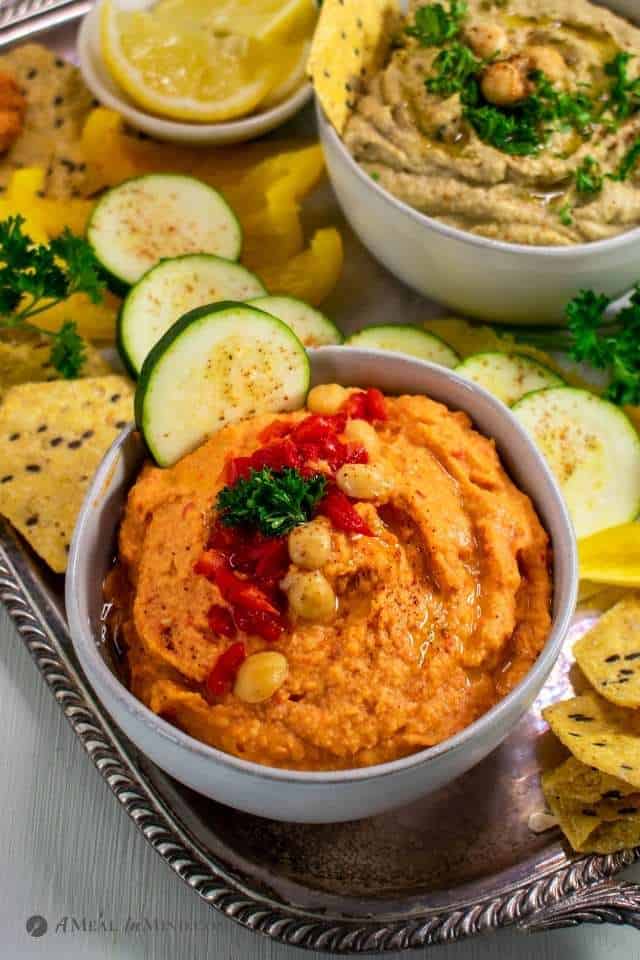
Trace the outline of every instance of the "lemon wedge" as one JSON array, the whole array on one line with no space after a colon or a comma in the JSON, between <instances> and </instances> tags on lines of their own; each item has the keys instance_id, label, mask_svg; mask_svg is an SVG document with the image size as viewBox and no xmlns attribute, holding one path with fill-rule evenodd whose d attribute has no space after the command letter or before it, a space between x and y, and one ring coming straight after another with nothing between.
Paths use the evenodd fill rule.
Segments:
<instances>
[{"instance_id":1,"label":"lemon wedge","mask_svg":"<svg viewBox=\"0 0 640 960\"><path fill-rule=\"evenodd\" d=\"M133 102L150 112L176 120L207 123L221 122L247 115L255 109L272 89L283 82L282 69L278 60L278 51L264 41L237 33L219 34L206 25L207 12L197 0L161 0L151 9L129 11L112 0L105 0L102 8L100 39L103 58L114 79Z\"/></svg>"},{"instance_id":2,"label":"lemon wedge","mask_svg":"<svg viewBox=\"0 0 640 960\"><path fill-rule=\"evenodd\" d=\"M286 40L304 35L309 39L319 13L314 0L254 0L222 0L218 2L213 1L208 4L210 22L215 30L235 33L269 42Z\"/></svg>"},{"instance_id":3,"label":"lemon wedge","mask_svg":"<svg viewBox=\"0 0 640 960\"><path fill-rule=\"evenodd\" d=\"M640 587L640 523L631 522L601 531L579 541L578 547L581 578L594 583L636 588Z\"/></svg>"}]
</instances>

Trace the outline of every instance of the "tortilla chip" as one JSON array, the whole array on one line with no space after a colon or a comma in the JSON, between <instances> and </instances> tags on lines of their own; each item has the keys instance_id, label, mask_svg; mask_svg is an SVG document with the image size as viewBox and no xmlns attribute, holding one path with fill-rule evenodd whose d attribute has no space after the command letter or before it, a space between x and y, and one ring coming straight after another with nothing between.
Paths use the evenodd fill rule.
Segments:
<instances>
[{"instance_id":1,"label":"tortilla chip","mask_svg":"<svg viewBox=\"0 0 640 960\"><path fill-rule=\"evenodd\" d=\"M133 385L126 377L110 375L69 381L61 380L49 383L31 383L13 387L8 391L0 408L0 511L26 539L55 572L63 572L66 567L70 539L87 487L102 457L119 432L132 418Z\"/></svg>"},{"instance_id":2,"label":"tortilla chip","mask_svg":"<svg viewBox=\"0 0 640 960\"><path fill-rule=\"evenodd\" d=\"M573 651L577 662L597 692L619 706L634 708L640 707L640 593L633 593L623 599L601 617L597 624L574 644Z\"/></svg>"},{"instance_id":3,"label":"tortilla chip","mask_svg":"<svg viewBox=\"0 0 640 960\"><path fill-rule=\"evenodd\" d=\"M46 338L13 342L0 340L0 400L8 388L19 384L41 382L60 379L61 375L54 369L49 361L50 351L50 343ZM86 344L86 358L81 373L81 377L93 377L112 372L111 368L95 348Z\"/></svg>"},{"instance_id":4,"label":"tortilla chip","mask_svg":"<svg viewBox=\"0 0 640 960\"><path fill-rule=\"evenodd\" d=\"M0 58L0 68L13 76L25 93L27 104L22 133L2 159L0 166L0 185L6 186L14 170L34 166L44 167L46 179L43 189L47 196L66 198L85 194L86 171L80 143L82 126L93 105L92 95L85 85L78 68L62 59L42 45L30 43L15 47Z\"/></svg>"},{"instance_id":5,"label":"tortilla chip","mask_svg":"<svg viewBox=\"0 0 640 960\"><path fill-rule=\"evenodd\" d=\"M618 778L594 769L571 757L559 767L544 774L542 778L543 793L548 806L573 849L583 852L612 852L640 842L640 791Z\"/></svg>"},{"instance_id":6,"label":"tortilla chip","mask_svg":"<svg viewBox=\"0 0 640 960\"><path fill-rule=\"evenodd\" d=\"M604 800L617 800L636 793L636 788L623 780L582 763L574 757L570 757L556 769L543 773L542 784L545 797L553 795L584 804L597 804Z\"/></svg>"},{"instance_id":7,"label":"tortilla chip","mask_svg":"<svg viewBox=\"0 0 640 960\"><path fill-rule=\"evenodd\" d=\"M543 715L555 734L574 756L583 763L619 778L632 785L640 788L640 713L614 706L594 693L587 694L551 705L543 711Z\"/></svg>"},{"instance_id":8,"label":"tortilla chip","mask_svg":"<svg viewBox=\"0 0 640 960\"><path fill-rule=\"evenodd\" d=\"M339 134L343 132L358 95L368 79L382 66L387 54L398 9L394 0L324 0L312 44L307 70L326 115Z\"/></svg>"}]
</instances>

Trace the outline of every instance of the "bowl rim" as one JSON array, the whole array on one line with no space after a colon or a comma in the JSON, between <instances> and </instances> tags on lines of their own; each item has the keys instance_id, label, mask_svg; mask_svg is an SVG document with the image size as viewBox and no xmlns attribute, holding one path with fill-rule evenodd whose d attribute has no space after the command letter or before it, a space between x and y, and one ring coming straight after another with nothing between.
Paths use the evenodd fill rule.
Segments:
<instances>
[{"instance_id":1,"label":"bowl rim","mask_svg":"<svg viewBox=\"0 0 640 960\"><path fill-rule=\"evenodd\" d=\"M562 260L612 252L640 240L640 226L606 239L563 246L513 243L480 236L442 222L422 212L396 197L372 178L352 156L343 140L327 117L317 95L314 91L316 115L321 141L326 142L336 151L349 170L367 189L371 190L389 206L408 216L418 224L444 236L482 249L505 253L547 257Z\"/></svg>"},{"instance_id":2,"label":"bowl rim","mask_svg":"<svg viewBox=\"0 0 640 960\"><path fill-rule=\"evenodd\" d=\"M182 143L191 138L192 144L215 145L215 138L229 145L234 135L246 139L259 135L283 123L312 97L313 90L310 81L305 81L284 100L266 110L235 120L212 123L203 123L179 121L161 117L139 108L121 92L115 93L105 86L96 69L94 52L92 48L93 33L96 29L100 5L98 1L84 16L79 26L77 38L77 51L80 70L87 85L93 94L102 104L115 110L139 129L143 129L139 124L144 124L146 128L155 128L155 135L168 139L179 136ZM106 70L104 63L100 57L101 66Z\"/></svg>"},{"instance_id":3,"label":"bowl rim","mask_svg":"<svg viewBox=\"0 0 640 960\"><path fill-rule=\"evenodd\" d=\"M89 682L93 685L92 672L122 710L134 720L141 722L157 737L201 760L271 782L294 783L299 786L366 782L400 774L447 754L460 750L507 714L512 706L531 688L539 691L558 656L567 633L576 604L578 585L577 545L572 523L566 505L553 474L531 439L506 406L487 391L446 368L426 361L381 350L349 348L355 363L371 358L382 360L392 358L404 360L406 364L453 381L464 388L469 398L478 394L508 425L513 434L529 447L538 472L536 487L546 486L553 501L559 530L558 542L554 543L554 557L561 554L566 572L564 592L555 595L557 580L553 577L555 610L548 637L534 664L510 692L472 723L440 743L394 760L369 766L325 771L301 771L264 765L237 757L198 740L153 712L127 689L101 656L94 635L81 615L79 599L85 534L92 513L103 509L107 499L103 493L110 485L123 446L136 431L135 424L129 424L119 435L106 453L91 482L78 518L71 543L65 586L65 603L72 643ZM309 351L312 355L321 353L329 356L345 347L326 346ZM109 704L103 701L99 685L95 692L115 721L119 723ZM468 407L465 411L474 422L474 413ZM132 481L126 480L128 490Z\"/></svg>"}]
</instances>

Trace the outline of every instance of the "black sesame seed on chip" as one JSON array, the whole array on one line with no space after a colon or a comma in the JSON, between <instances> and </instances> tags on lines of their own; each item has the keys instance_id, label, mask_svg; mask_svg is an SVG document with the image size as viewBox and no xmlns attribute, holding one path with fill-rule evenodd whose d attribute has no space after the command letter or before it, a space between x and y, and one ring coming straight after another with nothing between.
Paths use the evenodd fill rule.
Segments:
<instances>
[{"instance_id":1,"label":"black sesame seed on chip","mask_svg":"<svg viewBox=\"0 0 640 960\"><path fill-rule=\"evenodd\" d=\"M56 436L50 440L50 446L55 447L59 446L63 441L63 437L59 436Z\"/></svg>"},{"instance_id":2,"label":"black sesame seed on chip","mask_svg":"<svg viewBox=\"0 0 640 960\"><path fill-rule=\"evenodd\" d=\"M597 747L605 747L608 745L606 741L592 741L592 746Z\"/></svg>"},{"instance_id":3,"label":"black sesame seed on chip","mask_svg":"<svg viewBox=\"0 0 640 960\"><path fill-rule=\"evenodd\" d=\"M2 476L2 478L0 478L0 483L4 484L9 482L13 480L13 475L9 474Z\"/></svg>"},{"instance_id":4,"label":"black sesame seed on chip","mask_svg":"<svg viewBox=\"0 0 640 960\"><path fill-rule=\"evenodd\" d=\"M30 527L34 526L38 524L39 519L38 515L33 515L29 517L28 517L25 522L26 526Z\"/></svg>"},{"instance_id":5,"label":"black sesame seed on chip","mask_svg":"<svg viewBox=\"0 0 640 960\"><path fill-rule=\"evenodd\" d=\"M640 658L640 652L633 652L628 654L624 657L625 661L630 661L635 660Z\"/></svg>"},{"instance_id":6,"label":"black sesame seed on chip","mask_svg":"<svg viewBox=\"0 0 640 960\"><path fill-rule=\"evenodd\" d=\"M68 443L67 446L70 449L75 449L73 450L80 448L82 445L82 440L73 440Z\"/></svg>"},{"instance_id":7,"label":"black sesame seed on chip","mask_svg":"<svg viewBox=\"0 0 640 960\"><path fill-rule=\"evenodd\" d=\"M588 817L597 817L597 812L594 810L589 808L585 808L581 810L581 814Z\"/></svg>"},{"instance_id":8,"label":"black sesame seed on chip","mask_svg":"<svg viewBox=\"0 0 640 960\"><path fill-rule=\"evenodd\" d=\"M37 429L37 433L41 433L45 432L48 428L46 424L41 424Z\"/></svg>"},{"instance_id":9,"label":"black sesame seed on chip","mask_svg":"<svg viewBox=\"0 0 640 960\"><path fill-rule=\"evenodd\" d=\"M606 792L602 794L602 799L622 799L622 795L621 795L620 791L614 789Z\"/></svg>"},{"instance_id":10,"label":"black sesame seed on chip","mask_svg":"<svg viewBox=\"0 0 640 960\"><path fill-rule=\"evenodd\" d=\"M25 468L27 472L34 473L39 473L41 470L41 466L37 464L27 464Z\"/></svg>"},{"instance_id":11,"label":"black sesame seed on chip","mask_svg":"<svg viewBox=\"0 0 640 960\"><path fill-rule=\"evenodd\" d=\"M623 807L617 810L618 814L623 815L632 815L638 813L638 809L634 807Z\"/></svg>"},{"instance_id":12,"label":"black sesame seed on chip","mask_svg":"<svg viewBox=\"0 0 640 960\"><path fill-rule=\"evenodd\" d=\"M64 122L64 118L59 117L55 119L54 126L57 130L58 129L63 126Z\"/></svg>"},{"instance_id":13,"label":"black sesame seed on chip","mask_svg":"<svg viewBox=\"0 0 640 960\"><path fill-rule=\"evenodd\" d=\"M605 658L604 662L607 663L612 663L616 662L620 660L620 656L616 654L614 654Z\"/></svg>"},{"instance_id":14,"label":"black sesame seed on chip","mask_svg":"<svg viewBox=\"0 0 640 960\"><path fill-rule=\"evenodd\" d=\"M590 716L586 715L582 713L569 714L569 719L573 720L577 722L592 722L594 718Z\"/></svg>"},{"instance_id":15,"label":"black sesame seed on chip","mask_svg":"<svg viewBox=\"0 0 640 960\"><path fill-rule=\"evenodd\" d=\"M82 438L84 439L88 439L94 435L94 431L92 429L88 429L82 434Z\"/></svg>"},{"instance_id":16,"label":"black sesame seed on chip","mask_svg":"<svg viewBox=\"0 0 640 960\"><path fill-rule=\"evenodd\" d=\"M635 670L629 669L621 669L617 672L619 676L630 676L634 675Z\"/></svg>"},{"instance_id":17,"label":"black sesame seed on chip","mask_svg":"<svg viewBox=\"0 0 640 960\"><path fill-rule=\"evenodd\" d=\"M34 79L38 74L38 72L37 68L33 67L27 72L27 79L30 80Z\"/></svg>"},{"instance_id":18,"label":"black sesame seed on chip","mask_svg":"<svg viewBox=\"0 0 640 960\"><path fill-rule=\"evenodd\" d=\"M633 767L627 764L621 764L621 769L623 769L631 771L633 770Z\"/></svg>"},{"instance_id":19,"label":"black sesame seed on chip","mask_svg":"<svg viewBox=\"0 0 640 960\"><path fill-rule=\"evenodd\" d=\"M54 106L61 106L64 101L64 99L62 95L56 95L54 98L53 102Z\"/></svg>"},{"instance_id":20,"label":"black sesame seed on chip","mask_svg":"<svg viewBox=\"0 0 640 960\"><path fill-rule=\"evenodd\" d=\"M116 402L120 399L121 395L120 393L114 393L110 398L110 402L116 403L114 402Z\"/></svg>"},{"instance_id":21,"label":"black sesame seed on chip","mask_svg":"<svg viewBox=\"0 0 640 960\"><path fill-rule=\"evenodd\" d=\"M57 68L61 68L65 66L65 62L62 58L58 57L56 57L54 63Z\"/></svg>"},{"instance_id":22,"label":"black sesame seed on chip","mask_svg":"<svg viewBox=\"0 0 640 960\"><path fill-rule=\"evenodd\" d=\"M10 442L13 442L20 438L20 433L18 432L14 432L8 438Z\"/></svg>"},{"instance_id":23,"label":"black sesame seed on chip","mask_svg":"<svg viewBox=\"0 0 640 960\"><path fill-rule=\"evenodd\" d=\"M116 429L120 430L125 428L124 427L127 425L127 421L123 420L118 420L115 424Z\"/></svg>"}]
</instances>

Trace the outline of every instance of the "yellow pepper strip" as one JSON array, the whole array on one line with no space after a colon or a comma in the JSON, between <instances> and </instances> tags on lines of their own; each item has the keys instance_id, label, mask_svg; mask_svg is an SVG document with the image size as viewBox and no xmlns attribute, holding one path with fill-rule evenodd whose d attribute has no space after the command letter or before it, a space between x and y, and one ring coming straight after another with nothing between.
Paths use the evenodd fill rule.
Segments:
<instances>
[{"instance_id":1,"label":"yellow pepper strip","mask_svg":"<svg viewBox=\"0 0 640 960\"><path fill-rule=\"evenodd\" d=\"M593 582L628 587L640 587L640 523L630 522L601 531L579 541L578 548L581 579Z\"/></svg>"}]
</instances>

